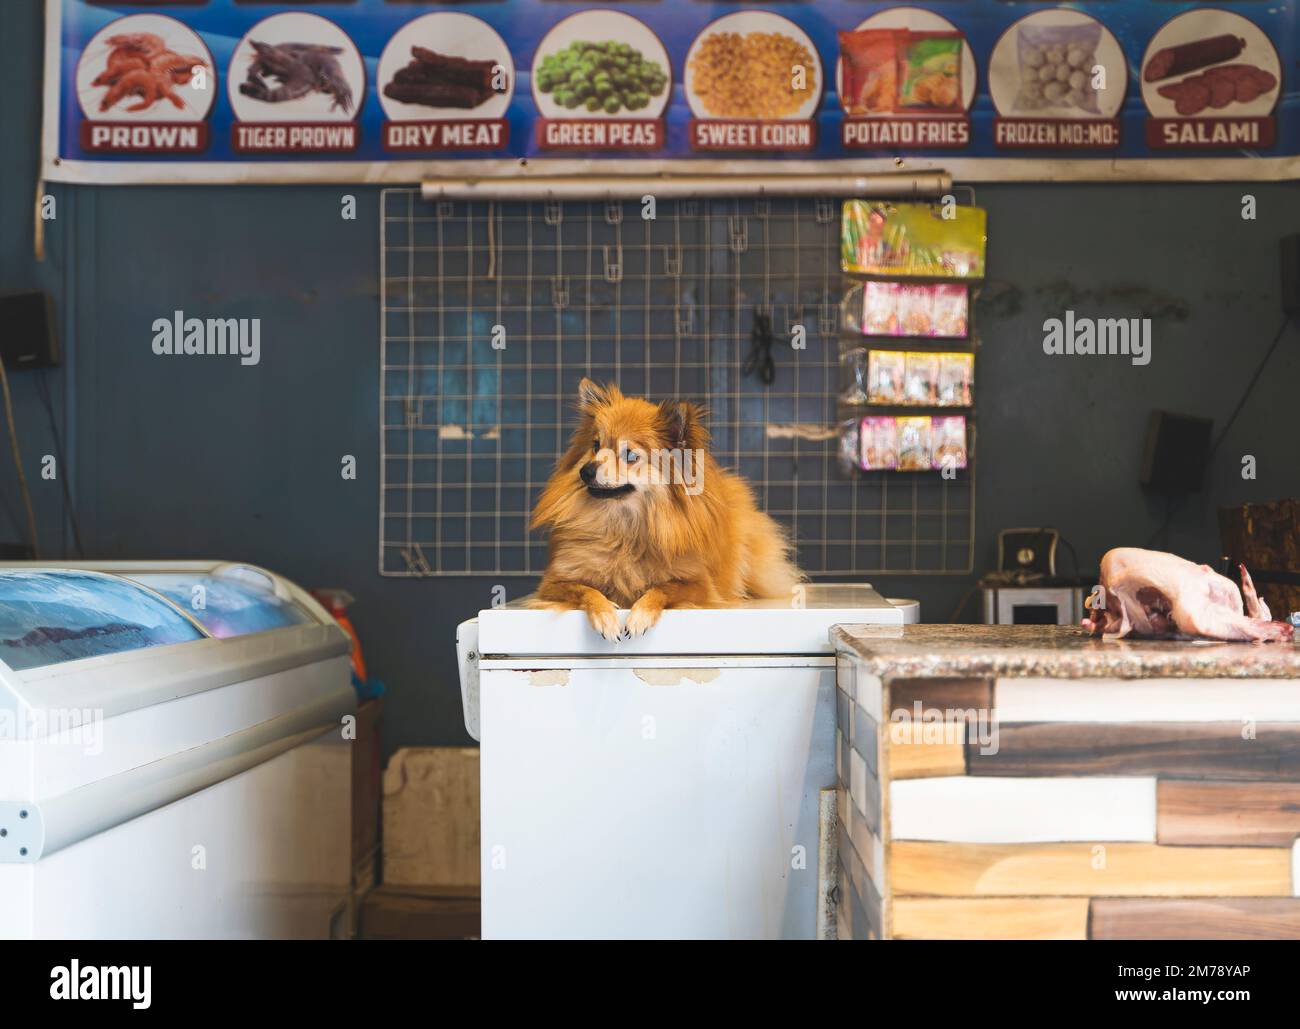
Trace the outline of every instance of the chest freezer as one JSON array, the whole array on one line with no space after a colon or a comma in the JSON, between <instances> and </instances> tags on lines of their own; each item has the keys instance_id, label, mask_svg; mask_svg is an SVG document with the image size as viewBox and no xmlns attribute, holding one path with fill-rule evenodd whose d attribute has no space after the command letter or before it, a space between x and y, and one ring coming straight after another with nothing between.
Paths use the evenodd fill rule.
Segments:
<instances>
[{"instance_id":1,"label":"chest freezer","mask_svg":"<svg viewBox=\"0 0 1300 1029\"><path fill-rule=\"evenodd\" d=\"M787 602L755 602L727 608L665 611L658 625L637 639L611 643L592 632L583 613L540 611L519 604L485 611L459 627L458 646L467 730L480 741L482 930L484 938L815 938L818 906L819 793L835 783L834 659L827 633L837 623L903 624L920 618L916 602L885 599L868 585L809 585L799 608Z\"/></svg>"},{"instance_id":2,"label":"chest freezer","mask_svg":"<svg viewBox=\"0 0 1300 1029\"><path fill-rule=\"evenodd\" d=\"M249 565L212 562L80 562L57 564L0 563L0 938L324 937L347 926L350 865L350 756L344 727L356 704L350 681L349 638L306 592L277 575Z\"/></svg>"}]
</instances>

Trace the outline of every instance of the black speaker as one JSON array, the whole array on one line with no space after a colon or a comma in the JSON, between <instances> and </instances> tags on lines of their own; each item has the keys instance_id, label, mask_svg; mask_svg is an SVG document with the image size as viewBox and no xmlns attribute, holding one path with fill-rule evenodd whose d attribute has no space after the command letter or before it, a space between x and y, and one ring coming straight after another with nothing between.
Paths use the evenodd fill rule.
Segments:
<instances>
[{"instance_id":1,"label":"black speaker","mask_svg":"<svg viewBox=\"0 0 1300 1029\"><path fill-rule=\"evenodd\" d=\"M59 352L54 327L53 299L42 291L25 291L0 294L0 358L8 371L17 371L33 368L54 366L59 363Z\"/></svg>"},{"instance_id":2,"label":"black speaker","mask_svg":"<svg viewBox=\"0 0 1300 1029\"><path fill-rule=\"evenodd\" d=\"M1294 234L1283 238L1280 243L1281 293L1283 311L1290 316L1300 315L1300 234Z\"/></svg>"},{"instance_id":3,"label":"black speaker","mask_svg":"<svg viewBox=\"0 0 1300 1029\"><path fill-rule=\"evenodd\" d=\"M1213 422L1209 419L1154 410L1150 414L1140 477L1140 484L1171 493L1200 492L1209 455Z\"/></svg>"}]
</instances>

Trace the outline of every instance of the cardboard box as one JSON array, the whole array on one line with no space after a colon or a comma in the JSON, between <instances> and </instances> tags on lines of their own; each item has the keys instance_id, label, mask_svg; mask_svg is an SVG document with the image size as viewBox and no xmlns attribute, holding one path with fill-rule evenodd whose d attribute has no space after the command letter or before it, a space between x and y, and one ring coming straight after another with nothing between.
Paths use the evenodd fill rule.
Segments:
<instances>
[{"instance_id":1,"label":"cardboard box","mask_svg":"<svg viewBox=\"0 0 1300 1029\"><path fill-rule=\"evenodd\" d=\"M403 748L392 755L383 778L383 883L388 886L473 887L476 894L480 882L479 757L478 748L438 747L434 748Z\"/></svg>"}]
</instances>

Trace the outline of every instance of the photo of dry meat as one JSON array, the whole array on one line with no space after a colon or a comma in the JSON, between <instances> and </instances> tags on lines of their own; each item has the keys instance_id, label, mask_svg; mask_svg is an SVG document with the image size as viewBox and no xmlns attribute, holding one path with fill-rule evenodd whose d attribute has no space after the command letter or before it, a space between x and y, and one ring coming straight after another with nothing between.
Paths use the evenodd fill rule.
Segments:
<instances>
[{"instance_id":1,"label":"photo of dry meat","mask_svg":"<svg viewBox=\"0 0 1300 1029\"><path fill-rule=\"evenodd\" d=\"M442 54L414 45L410 63L398 71L392 80L383 87L384 95L401 102L420 104L431 107L469 109L476 108L499 90L493 89L493 80L498 64L491 60L472 60Z\"/></svg>"},{"instance_id":2,"label":"photo of dry meat","mask_svg":"<svg viewBox=\"0 0 1300 1029\"><path fill-rule=\"evenodd\" d=\"M345 121L353 119L360 108L365 85L365 69L355 45L337 25L318 15L297 12L269 16L252 27L236 47L228 73L228 96L240 121L261 122Z\"/></svg>"},{"instance_id":3,"label":"photo of dry meat","mask_svg":"<svg viewBox=\"0 0 1300 1029\"><path fill-rule=\"evenodd\" d=\"M810 38L792 22L774 13L745 11L721 17L705 29L694 41L687 56L685 85L688 101L696 117L711 118L767 120L811 117L821 97L823 77L819 59Z\"/></svg>"},{"instance_id":4,"label":"photo of dry meat","mask_svg":"<svg viewBox=\"0 0 1300 1029\"><path fill-rule=\"evenodd\" d=\"M414 19L393 35L382 52L376 73L381 103L390 121L465 118L496 118L504 115L515 85L514 66L506 43L490 25L474 16L456 12L437 12Z\"/></svg>"},{"instance_id":5,"label":"photo of dry meat","mask_svg":"<svg viewBox=\"0 0 1300 1029\"><path fill-rule=\"evenodd\" d=\"M1151 40L1142 64L1141 83L1144 101L1154 117L1257 117L1269 113L1276 103L1280 88L1281 67L1273 44L1250 20L1226 11L1191 11L1171 19Z\"/></svg>"},{"instance_id":6,"label":"photo of dry meat","mask_svg":"<svg viewBox=\"0 0 1300 1029\"><path fill-rule=\"evenodd\" d=\"M115 21L95 36L84 50L78 70L78 90L84 114L90 120L202 120L208 114L214 95L214 67L210 54L198 36L181 23L160 15L135 15Z\"/></svg>"}]
</instances>

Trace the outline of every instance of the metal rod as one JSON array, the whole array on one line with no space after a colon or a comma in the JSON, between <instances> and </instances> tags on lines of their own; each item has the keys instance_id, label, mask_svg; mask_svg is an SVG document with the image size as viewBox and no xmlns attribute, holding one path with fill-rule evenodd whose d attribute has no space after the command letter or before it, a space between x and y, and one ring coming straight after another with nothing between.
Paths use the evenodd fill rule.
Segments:
<instances>
[{"instance_id":1,"label":"metal rod","mask_svg":"<svg viewBox=\"0 0 1300 1029\"><path fill-rule=\"evenodd\" d=\"M424 199L497 200L640 200L649 194L658 198L724 198L758 196L939 196L952 191L952 178L948 173L930 171L852 175L848 174L704 176L674 175L655 176L565 177L457 179L427 179L420 184Z\"/></svg>"}]
</instances>

